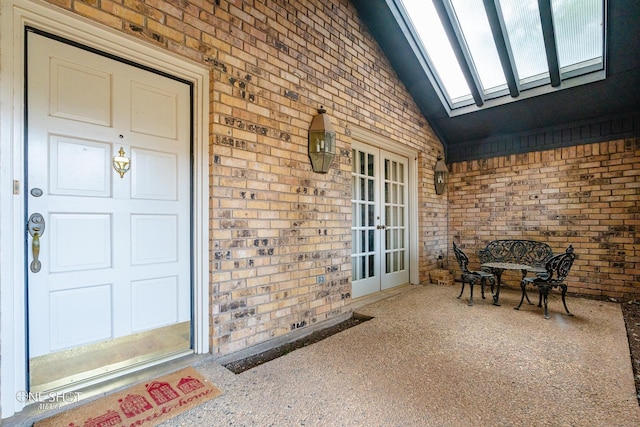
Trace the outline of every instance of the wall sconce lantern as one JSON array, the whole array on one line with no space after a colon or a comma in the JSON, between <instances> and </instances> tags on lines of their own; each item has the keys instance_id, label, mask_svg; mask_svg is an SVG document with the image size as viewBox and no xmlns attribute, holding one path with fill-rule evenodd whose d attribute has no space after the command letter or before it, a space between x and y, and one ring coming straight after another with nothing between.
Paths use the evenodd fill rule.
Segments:
<instances>
[{"instance_id":1,"label":"wall sconce lantern","mask_svg":"<svg viewBox=\"0 0 640 427\"><path fill-rule=\"evenodd\" d=\"M434 171L434 181L436 194L439 195L443 194L446 188L448 177L448 170L442 156L439 153L437 160Z\"/></svg>"},{"instance_id":2,"label":"wall sconce lantern","mask_svg":"<svg viewBox=\"0 0 640 427\"><path fill-rule=\"evenodd\" d=\"M331 124L329 117L325 115L326 111L322 106L318 110L318 114L313 117L309 130L308 143L308 151L313 171L324 174L328 172L336 153L336 144L335 146L336 133Z\"/></svg>"}]
</instances>

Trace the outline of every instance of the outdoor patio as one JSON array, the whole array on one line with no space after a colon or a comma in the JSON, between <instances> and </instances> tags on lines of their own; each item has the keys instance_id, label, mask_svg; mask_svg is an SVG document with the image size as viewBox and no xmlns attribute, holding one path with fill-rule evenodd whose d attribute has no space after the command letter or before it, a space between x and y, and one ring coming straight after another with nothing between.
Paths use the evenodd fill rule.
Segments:
<instances>
[{"instance_id":1,"label":"outdoor patio","mask_svg":"<svg viewBox=\"0 0 640 427\"><path fill-rule=\"evenodd\" d=\"M493 306L490 295L483 301L478 291L473 308L468 306L466 298L456 299L460 286L408 286L389 294L388 298L359 307L356 311L370 316L374 319L238 375L232 373L211 359L195 366L223 391L223 395L163 424L167 426L456 426L640 426L640 410L635 390L624 321L618 304L568 296L567 303L574 317L566 316L556 292L549 301L550 320L545 320L539 307L525 304L519 312L513 309L520 300L520 291L512 288L503 289L500 307Z\"/></svg>"}]
</instances>

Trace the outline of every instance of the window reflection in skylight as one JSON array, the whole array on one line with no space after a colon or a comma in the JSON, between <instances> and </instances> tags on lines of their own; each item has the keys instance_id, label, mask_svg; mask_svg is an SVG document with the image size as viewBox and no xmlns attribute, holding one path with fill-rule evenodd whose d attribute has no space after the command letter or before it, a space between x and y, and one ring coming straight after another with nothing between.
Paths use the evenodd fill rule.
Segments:
<instances>
[{"instance_id":1,"label":"window reflection in skylight","mask_svg":"<svg viewBox=\"0 0 640 427\"><path fill-rule=\"evenodd\" d=\"M589 61L602 61L603 51L603 0L552 0L553 21L557 39L558 55L560 69Z\"/></svg>"},{"instance_id":2,"label":"window reflection in skylight","mask_svg":"<svg viewBox=\"0 0 640 427\"><path fill-rule=\"evenodd\" d=\"M500 6L508 36L508 40L512 51L519 79L521 83L537 78L548 76L548 67L537 0L499 0Z\"/></svg>"},{"instance_id":3,"label":"window reflection in skylight","mask_svg":"<svg viewBox=\"0 0 640 427\"><path fill-rule=\"evenodd\" d=\"M491 92L498 88L502 88L506 87L506 79L503 73L502 68L482 0L451 0L458 21L464 36L465 41L471 53L475 67L481 80L483 89L485 93Z\"/></svg>"},{"instance_id":4,"label":"window reflection in skylight","mask_svg":"<svg viewBox=\"0 0 640 427\"><path fill-rule=\"evenodd\" d=\"M411 18L415 29L431 61L449 99L454 102L458 99L470 98L471 93L440 20L431 0L402 0L403 5Z\"/></svg>"}]
</instances>

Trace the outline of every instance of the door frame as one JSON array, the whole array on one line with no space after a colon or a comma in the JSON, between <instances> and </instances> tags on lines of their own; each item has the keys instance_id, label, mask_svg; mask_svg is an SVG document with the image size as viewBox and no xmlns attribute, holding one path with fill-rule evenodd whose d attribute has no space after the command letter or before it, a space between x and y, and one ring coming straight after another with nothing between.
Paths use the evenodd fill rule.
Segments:
<instances>
[{"instance_id":1,"label":"door frame","mask_svg":"<svg viewBox=\"0 0 640 427\"><path fill-rule=\"evenodd\" d=\"M409 147L370 131L354 125L349 125L348 130L353 140L379 149L408 158L408 200L407 200L409 235L409 284L419 284L419 254L418 249L419 235L418 212L418 150Z\"/></svg>"},{"instance_id":2,"label":"door frame","mask_svg":"<svg viewBox=\"0 0 640 427\"><path fill-rule=\"evenodd\" d=\"M3 30L0 36L0 175L0 271L0 418L7 418L22 410L27 403L18 401L16 393L28 391L26 301L26 264L24 226L25 209L24 186L25 177L24 156L26 130L24 126L25 101L24 96L24 81L25 27L32 27L185 80L193 84L193 172L192 204L193 220L193 321L193 351L200 354L209 352L209 268L209 208L208 169L209 71L206 67L67 11L36 0L11 0L0 2L0 25Z\"/></svg>"}]
</instances>

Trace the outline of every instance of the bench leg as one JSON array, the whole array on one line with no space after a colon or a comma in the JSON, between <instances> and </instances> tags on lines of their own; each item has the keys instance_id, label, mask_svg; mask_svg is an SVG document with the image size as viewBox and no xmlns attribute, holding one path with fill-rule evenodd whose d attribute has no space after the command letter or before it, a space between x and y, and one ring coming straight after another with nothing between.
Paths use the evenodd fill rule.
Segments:
<instances>
[{"instance_id":1,"label":"bench leg","mask_svg":"<svg viewBox=\"0 0 640 427\"><path fill-rule=\"evenodd\" d=\"M500 306L499 299L501 283L501 276L504 270L498 269L492 269L493 274L496 278L496 291L493 297L494 300L493 305Z\"/></svg>"},{"instance_id":2,"label":"bench leg","mask_svg":"<svg viewBox=\"0 0 640 427\"><path fill-rule=\"evenodd\" d=\"M541 308L542 308L542 293L541 289L538 290L539 296L539 300L538 307Z\"/></svg>"}]
</instances>

